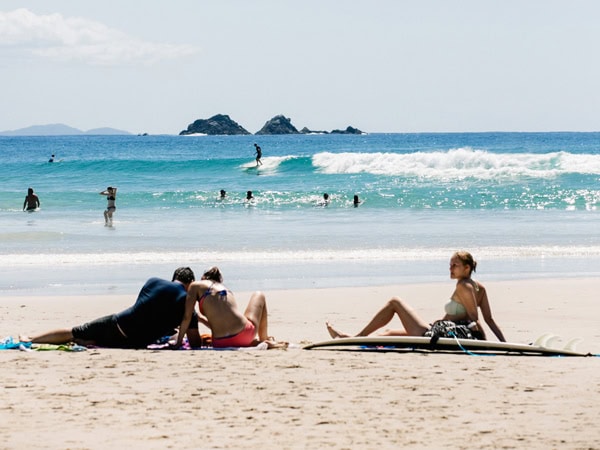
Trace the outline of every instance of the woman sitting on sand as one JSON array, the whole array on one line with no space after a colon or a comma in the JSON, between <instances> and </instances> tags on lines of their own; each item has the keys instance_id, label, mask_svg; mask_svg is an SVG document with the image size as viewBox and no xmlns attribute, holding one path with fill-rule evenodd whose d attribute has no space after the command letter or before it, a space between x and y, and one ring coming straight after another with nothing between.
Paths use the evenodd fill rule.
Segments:
<instances>
[{"instance_id":1,"label":"woman sitting on sand","mask_svg":"<svg viewBox=\"0 0 600 450\"><path fill-rule=\"evenodd\" d=\"M273 338L268 336L267 311L266 300L264 294L260 292L253 293L243 316L238 310L234 294L222 284L223 278L218 267L211 267L203 275L200 281L193 282L189 287L186 301L185 312L179 330L177 339L173 346L180 347L190 324L196 303L200 312L199 320L211 329L212 335L212 344L214 348L235 347L248 347L255 346L262 342L266 342L269 348L287 347L286 343L278 343Z\"/></svg>"},{"instance_id":2,"label":"woman sitting on sand","mask_svg":"<svg viewBox=\"0 0 600 450\"><path fill-rule=\"evenodd\" d=\"M446 313L442 320L446 320L454 322L475 322L475 326L470 330L477 339L486 339L484 330L479 320L478 309L479 308L486 323L500 341L505 342L503 334L493 318L485 287L480 283L471 278L471 274L475 271L477 263L469 252L455 252L450 261L450 278L457 280L455 291L452 295L450 300L445 306ZM395 297L389 300L386 304L356 336L367 336L388 324L393 318L397 314L405 329L399 330L387 330L379 335L384 336L422 336L432 327L417 315L413 309L400 298ZM349 337L351 336L336 330L331 324L327 322L327 328L332 338Z\"/></svg>"}]
</instances>

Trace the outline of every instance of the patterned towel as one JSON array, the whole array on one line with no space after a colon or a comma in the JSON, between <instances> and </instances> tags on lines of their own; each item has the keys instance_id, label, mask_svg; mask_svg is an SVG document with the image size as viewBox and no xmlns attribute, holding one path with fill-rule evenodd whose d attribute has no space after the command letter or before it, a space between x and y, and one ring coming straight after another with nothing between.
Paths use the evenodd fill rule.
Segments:
<instances>
[{"instance_id":1,"label":"patterned towel","mask_svg":"<svg viewBox=\"0 0 600 450\"><path fill-rule=\"evenodd\" d=\"M12 336L8 336L0 341L0 350L8 350L12 349L23 350L28 350L32 347L30 342L25 342L15 341Z\"/></svg>"},{"instance_id":2,"label":"patterned towel","mask_svg":"<svg viewBox=\"0 0 600 450\"><path fill-rule=\"evenodd\" d=\"M0 350L8 350L15 349L23 351L63 351L78 352L88 350L84 347L76 344L63 344L59 345L49 344L33 344L30 342L22 342L14 340L12 336L8 336L0 341Z\"/></svg>"}]
</instances>

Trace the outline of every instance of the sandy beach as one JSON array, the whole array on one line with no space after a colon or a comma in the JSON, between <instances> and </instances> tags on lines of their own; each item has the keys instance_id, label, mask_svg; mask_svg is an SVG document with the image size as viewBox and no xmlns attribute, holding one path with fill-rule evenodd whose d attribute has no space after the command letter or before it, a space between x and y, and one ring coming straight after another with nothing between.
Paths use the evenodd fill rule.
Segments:
<instances>
[{"instance_id":1,"label":"sandy beach","mask_svg":"<svg viewBox=\"0 0 600 450\"><path fill-rule=\"evenodd\" d=\"M48 351L44 352L0 351L3 391L1 409L0 447L8 449L33 448L141 448L148 449L179 448L337 448L446 448L600 449L599 428L600 359L412 353L374 353L300 349L301 344L329 339L324 323L327 319L346 332L356 332L389 297L397 294L411 303L427 321L439 318L454 285L451 281L441 284L388 286L363 288L266 291L271 335L294 344L289 350L251 351L167 351L92 349L82 352ZM574 279L486 282L495 318L509 341L527 343L550 331L567 340L576 336L584 339L578 349L600 354L598 279ZM72 326L124 308L134 302L137 292L128 295L49 298L42 295L3 298L0 307L2 336L36 333L57 327ZM243 307L249 293L238 293L238 299Z\"/></svg>"}]
</instances>

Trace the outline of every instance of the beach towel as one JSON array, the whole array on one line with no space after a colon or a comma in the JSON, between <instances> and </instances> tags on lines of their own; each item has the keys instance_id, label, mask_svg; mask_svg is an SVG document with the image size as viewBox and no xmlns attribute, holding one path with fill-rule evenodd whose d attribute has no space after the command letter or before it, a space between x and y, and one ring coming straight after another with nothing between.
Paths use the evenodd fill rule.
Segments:
<instances>
[{"instance_id":1,"label":"beach towel","mask_svg":"<svg viewBox=\"0 0 600 450\"><path fill-rule=\"evenodd\" d=\"M15 341L12 336L8 336L0 341L0 350L8 350L12 349L23 350L27 350L31 348L31 342L25 342Z\"/></svg>"},{"instance_id":2,"label":"beach towel","mask_svg":"<svg viewBox=\"0 0 600 450\"><path fill-rule=\"evenodd\" d=\"M231 351L233 350L238 351L246 351L267 350L269 345L265 342L260 342L257 346L251 347L235 347L213 348L212 346L204 345L200 347L191 347L186 337L183 341L181 347L174 351L189 350L211 350L222 351L220 350ZM170 346L169 348L168 338L165 338L156 343L148 345L146 348L150 350L171 350ZM205 342L205 335L202 335L203 342Z\"/></svg>"},{"instance_id":3,"label":"beach towel","mask_svg":"<svg viewBox=\"0 0 600 450\"><path fill-rule=\"evenodd\" d=\"M78 352L88 350L84 347L76 344L62 344L58 345L52 344L33 344L30 342L23 342L16 340L11 336L8 336L0 341L0 350L10 350L14 349L22 351L63 351Z\"/></svg>"}]
</instances>

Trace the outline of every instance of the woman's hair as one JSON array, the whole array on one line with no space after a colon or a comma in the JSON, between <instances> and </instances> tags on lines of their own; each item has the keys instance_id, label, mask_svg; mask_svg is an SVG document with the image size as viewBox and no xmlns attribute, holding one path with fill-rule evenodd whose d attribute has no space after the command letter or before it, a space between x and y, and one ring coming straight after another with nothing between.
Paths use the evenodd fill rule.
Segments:
<instances>
[{"instance_id":1,"label":"woman's hair","mask_svg":"<svg viewBox=\"0 0 600 450\"><path fill-rule=\"evenodd\" d=\"M469 266L471 268L471 272L476 272L477 262L469 252L463 251L459 251L454 254L455 258L456 257L465 265Z\"/></svg>"},{"instance_id":2,"label":"woman's hair","mask_svg":"<svg viewBox=\"0 0 600 450\"><path fill-rule=\"evenodd\" d=\"M182 283L187 284L195 281L195 277L194 273L191 268L187 267L178 267L174 272L172 279L172 281L179 281Z\"/></svg>"},{"instance_id":3,"label":"woman's hair","mask_svg":"<svg viewBox=\"0 0 600 450\"><path fill-rule=\"evenodd\" d=\"M222 283L223 281L223 277L221 273L219 268L217 266L213 266L209 268L203 273L202 278L205 279L213 281L218 283Z\"/></svg>"}]
</instances>

